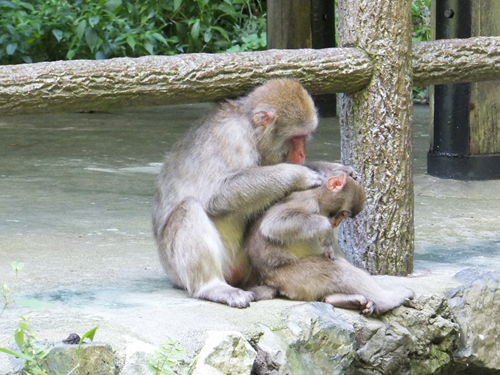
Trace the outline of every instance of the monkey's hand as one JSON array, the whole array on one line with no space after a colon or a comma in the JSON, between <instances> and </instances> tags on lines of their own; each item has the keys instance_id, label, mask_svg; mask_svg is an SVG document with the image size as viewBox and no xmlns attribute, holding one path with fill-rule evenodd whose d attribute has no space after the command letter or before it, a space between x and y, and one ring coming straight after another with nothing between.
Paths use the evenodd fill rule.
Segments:
<instances>
[{"instance_id":1,"label":"monkey's hand","mask_svg":"<svg viewBox=\"0 0 500 375\"><path fill-rule=\"evenodd\" d=\"M323 174L305 167L303 167L306 173L305 189L308 189L317 187L321 185L322 185L325 180L325 176Z\"/></svg>"},{"instance_id":2,"label":"monkey's hand","mask_svg":"<svg viewBox=\"0 0 500 375\"><path fill-rule=\"evenodd\" d=\"M323 174L326 178L341 172L345 173L359 183L361 182L361 175L355 171L352 167L338 163L334 163L322 161L315 161L306 163L306 166Z\"/></svg>"},{"instance_id":3,"label":"monkey's hand","mask_svg":"<svg viewBox=\"0 0 500 375\"><path fill-rule=\"evenodd\" d=\"M360 184L361 181L361 175L352 168L352 167L340 164L338 164L338 166L336 169L336 170L341 171L347 174Z\"/></svg>"}]
</instances>

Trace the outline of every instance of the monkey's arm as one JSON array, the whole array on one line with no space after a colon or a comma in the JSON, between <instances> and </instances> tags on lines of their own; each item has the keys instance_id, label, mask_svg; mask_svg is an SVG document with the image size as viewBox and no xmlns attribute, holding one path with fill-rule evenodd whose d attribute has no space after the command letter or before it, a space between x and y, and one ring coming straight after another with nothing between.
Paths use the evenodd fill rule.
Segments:
<instances>
[{"instance_id":1,"label":"monkey's arm","mask_svg":"<svg viewBox=\"0 0 500 375\"><path fill-rule=\"evenodd\" d=\"M315 161L311 162L306 162L305 166L321 173L328 177L340 172L344 172L350 176L356 181L360 181L361 177L352 167L348 166L338 163L334 163L323 161Z\"/></svg>"},{"instance_id":2,"label":"monkey's arm","mask_svg":"<svg viewBox=\"0 0 500 375\"><path fill-rule=\"evenodd\" d=\"M233 212L239 212L248 216L254 213L261 211L272 203L282 198L291 192L298 190L303 190L318 186L323 183L323 177L315 171L300 165L288 164L277 164L279 165L255 167L247 169L226 178L220 183L219 188L208 202L207 211L211 216L218 216Z\"/></svg>"}]
</instances>

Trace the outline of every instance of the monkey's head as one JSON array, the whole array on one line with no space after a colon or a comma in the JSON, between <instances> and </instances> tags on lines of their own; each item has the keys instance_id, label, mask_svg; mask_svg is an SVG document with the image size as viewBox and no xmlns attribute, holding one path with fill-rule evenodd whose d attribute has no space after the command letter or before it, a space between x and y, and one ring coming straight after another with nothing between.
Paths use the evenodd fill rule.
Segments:
<instances>
[{"instance_id":1,"label":"monkey's head","mask_svg":"<svg viewBox=\"0 0 500 375\"><path fill-rule=\"evenodd\" d=\"M256 130L257 146L260 156L262 165L271 165L286 162L297 164L303 164L305 159L305 141L316 128L318 123L317 115L312 98L304 88L297 81L289 79L273 79L253 90L247 97L247 107L250 111L249 115Z\"/></svg>"},{"instance_id":2,"label":"monkey's head","mask_svg":"<svg viewBox=\"0 0 500 375\"><path fill-rule=\"evenodd\" d=\"M337 175L329 177L320 188L322 192L319 203L323 215L329 217L333 229L338 226L344 218L350 217L354 217L361 212L364 206L366 197L362 186L351 177L343 172Z\"/></svg>"}]
</instances>

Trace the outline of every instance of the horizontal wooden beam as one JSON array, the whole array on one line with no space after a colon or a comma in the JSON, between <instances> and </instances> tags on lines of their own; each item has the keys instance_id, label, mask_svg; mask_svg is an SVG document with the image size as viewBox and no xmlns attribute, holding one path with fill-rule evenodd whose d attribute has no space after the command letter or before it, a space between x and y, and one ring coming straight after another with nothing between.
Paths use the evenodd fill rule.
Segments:
<instances>
[{"instance_id":1,"label":"horizontal wooden beam","mask_svg":"<svg viewBox=\"0 0 500 375\"><path fill-rule=\"evenodd\" d=\"M173 56L151 56L136 58L118 58L106 60L81 60L0 66L0 114L10 114L100 110L104 111L121 108L216 101L220 99L242 95L252 87L270 78L277 77L292 77L298 79L313 95L329 93L355 92L363 88L370 82L373 70L372 61L365 53L354 48L333 48L329 49L272 50L257 52L210 54L189 54ZM417 42L413 44L413 68L415 85L423 85L500 79L500 37L479 37L467 39L440 40L431 42Z\"/></svg>"},{"instance_id":2,"label":"horizontal wooden beam","mask_svg":"<svg viewBox=\"0 0 500 375\"><path fill-rule=\"evenodd\" d=\"M413 84L419 86L464 82L500 80L500 37L476 37L465 39L446 39L427 42L413 42Z\"/></svg>"},{"instance_id":3,"label":"horizontal wooden beam","mask_svg":"<svg viewBox=\"0 0 500 375\"><path fill-rule=\"evenodd\" d=\"M317 50L310 49L288 50L272 50L257 52L213 54L189 54L173 56L151 56L136 58L118 58L106 60L81 60L0 66L0 114L10 114L97 110L107 110L130 107L140 107L171 104L207 102L241 95L257 84L274 77L292 77L298 79L314 94L338 92L354 92L366 86L372 77L372 63L365 53L352 48Z\"/></svg>"}]
</instances>

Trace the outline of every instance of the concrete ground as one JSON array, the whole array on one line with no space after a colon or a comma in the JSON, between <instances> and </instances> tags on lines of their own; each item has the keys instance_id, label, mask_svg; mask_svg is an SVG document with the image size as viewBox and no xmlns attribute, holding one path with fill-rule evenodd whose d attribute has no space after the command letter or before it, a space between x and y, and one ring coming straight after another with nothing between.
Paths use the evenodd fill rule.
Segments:
<instances>
[{"instance_id":1,"label":"concrete ground","mask_svg":"<svg viewBox=\"0 0 500 375\"><path fill-rule=\"evenodd\" d=\"M115 350L121 350L129 343L138 340L157 345L173 337L192 353L204 345L206 330L236 330L251 336L258 331L257 324L262 322L271 327L281 326L281 311L299 302L277 300L254 303L247 309L240 310L213 303L187 298L185 291L174 289L160 267L151 231L150 216L155 180L165 153L181 133L209 107L204 104L123 111L115 113L89 113L4 117L0 119L0 282L13 287L15 283L10 265L14 260L25 263L16 285L15 298L51 302L51 307L36 310L13 304L0 317L0 347L9 345L20 315L28 315L40 339L58 341L75 332L81 334L98 325L96 340L110 343ZM451 278L458 271L471 267L488 270L500 270L500 181L466 182L434 178L426 174L426 154L429 147L428 132L429 107L415 106L415 169L415 226L416 238L415 271L411 277L398 279L397 283L411 287L419 294L441 293L458 283ZM340 160L338 119L324 119L308 152L308 160ZM0 374L6 373L8 366L7 356L0 352ZM381 284L394 285L393 277L379 277Z\"/></svg>"}]
</instances>

